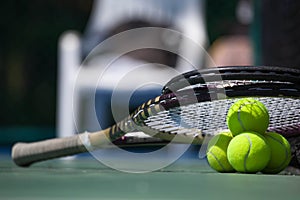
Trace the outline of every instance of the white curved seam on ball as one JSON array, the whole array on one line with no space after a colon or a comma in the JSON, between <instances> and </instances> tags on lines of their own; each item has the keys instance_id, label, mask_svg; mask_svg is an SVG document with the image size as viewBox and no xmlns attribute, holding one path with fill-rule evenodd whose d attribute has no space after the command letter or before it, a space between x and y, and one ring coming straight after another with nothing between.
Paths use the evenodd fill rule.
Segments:
<instances>
[{"instance_id":1,"label":"white curved seam on ball","mask_svg":"<svg viewBox=\"0 0 300 200\"><path fill-rule=\"evenodd\" d=\"M247 128L245 128L243 123L241 119L241 115L240 117L241 113L241 111L242 107L246 105L245 103L241 104L238 110L238 119L239 123L241 126L244 132L246 129Z\"/></svg>"},{"instance_id":2,"label":"white curved seam on ball","mask_svg":"<svg viewBox=\"0 0 300 200\"><path fill-rule=\"evenodd\" d=\"M249 143L249 147L247 152L245 156L244 163L244 167L246 173L248 171L246 165L247 159L250 153L250 151L252 147L252 142L249 136L248 135L244 135L247 139Z\"/></svg>"},{"instance_id":3,"label":"white curved seam on ball","mask_svg":"<svg viewBox=\"0 0 300 200\"><path fill-rule=\"evenodd\" d=\"M208 153L212 155L221 167L225 172L225 168L217 158L214 154L209 151Z\"/></svg>"}]
</instances>

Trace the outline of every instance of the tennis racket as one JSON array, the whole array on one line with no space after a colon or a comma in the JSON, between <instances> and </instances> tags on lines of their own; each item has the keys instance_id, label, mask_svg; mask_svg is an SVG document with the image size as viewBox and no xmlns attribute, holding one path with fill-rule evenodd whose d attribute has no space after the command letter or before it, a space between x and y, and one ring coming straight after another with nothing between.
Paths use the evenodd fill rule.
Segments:
<instances>
[{"instance_id":1,"label":"tennis racket","mask_svg":"<svg viewBox=\"0 0 300 200\"><path fill-rule=\"evenodd\" d=\"M226 115L228 110L232 103L241 98L248 97L253 97L265 104L269 111L270 117L269 131L275 131L287 137L292 137L300 134L300 71L295 69L274 67L261 67L235 66L233 67L220 67L197 71L192 71L178 76L169 81L163 88L161 95L143 104L134 111L130 116L107 129L92 133L83 133L67 138L58 138L32 143L18 143L13 146L12 153L12 157L15 163L20 166L28 166L36 162L61 157L82 153L104 147L112 141L119 141L126 133L138 130L144 132L152 137L174 142L187 143L202 144L206 136L215 135L219 130L227 129L226 122Z\"/></svg>"}]
</instances>

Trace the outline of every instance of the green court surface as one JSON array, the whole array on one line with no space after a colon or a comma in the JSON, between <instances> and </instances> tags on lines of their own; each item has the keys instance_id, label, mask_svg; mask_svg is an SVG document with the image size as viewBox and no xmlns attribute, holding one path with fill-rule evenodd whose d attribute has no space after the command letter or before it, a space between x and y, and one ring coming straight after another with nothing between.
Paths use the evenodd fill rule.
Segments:
<instances>
[{"instance_id":1,"label":"green court surface","mask_svg":"<svg viewBox=\"0 0 300 200\"><path fill-rule=\"evenodd\" d=\"M216 173L208 167L207 162L193 157L186 158L182 158L169 166L149 173L128 173L119 171L106 166L102 164L91 156L80 156L73 159L57 159L35 164L28 168L22 168L15 165L11 160L8 154L1 155L0 168L0 199L84 199L195 199L239 199L246 200L269 199L276 200L299 199L300 195L300 176L278 175L248 174L227 173L227 174ZM144 160L138 161L129 161L133 166L137 166ZM125 158L120 158L120 162L126 162Z\"/></svg>"}]
</instances>

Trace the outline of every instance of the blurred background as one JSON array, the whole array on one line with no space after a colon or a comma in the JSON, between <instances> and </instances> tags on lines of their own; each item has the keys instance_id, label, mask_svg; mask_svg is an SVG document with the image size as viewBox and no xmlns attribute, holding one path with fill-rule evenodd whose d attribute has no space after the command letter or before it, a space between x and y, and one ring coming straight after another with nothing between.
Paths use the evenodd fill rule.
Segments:
<instances>
[{"instance_id":1,"label":"blurred background","mask_svg":"<svg viewBox=\"0 0 300 200\"><path fill-rule=\"evenodd\" d=\"M1 114L0 125L1 144L11 144L16 141L22 140L29 141L51 137L55 136L56 112L57 69L58 57L57 47L60 35L65 31L71 29L83 32L89 17L92 5L92 0L71 0L57 1L49 0L45 1L29 0L14 0L3 2L0 8L2 14L0 38L1 42L0 49L0 110Z\"/></svg>"},{"instance_id":2,"label":"blurred background","mask_svg":"<svg viewBox=\"0 0 300 200\"><path fill-rule=\"evenodd\" d=\"M81 55L83 59L95 45L112 35L131 28L156 26L173 28L172 23L158 23L158 19L144 18L148 20L143 21L140 14L130 16L130 20L119 24L113 24L118 12L122 13L122 6L118 6L118 2L101 4L101 0L63 0L59 1L49 0L40 1L34 0L13 0L11 1L3 1L0 9L2 17L1 23L0 42L0 145L10 145L18 141L34 141L57 136L59 61L59 42L62 35L69 30L75 30L82 40ZM203 45L212 58L216 65L271 65L300 68L300 27L300 2L295 0L266 0L262 1L256 0L211 0L207 1L198 0L192 10L197 14L193 17L201 19L195 22L197 26L201 27L201 40ZM171 1L165 1L161 6L154 2L153 8L163 13L165 9L172 13L178 12L184 7L185 1L177 2L177 7ZM152 54L154 61L169 65L176 63L173 54L166 54L164 58L156 61L158 54ZM182 21L190 29L195 29L190 21ZM108 15L101 15L100 11L105 8ZM123 5L133 5L134 1L127 4L124 0ZM103 25L104 29L99 28L96 24ZM115 17L108 17L110 14Z\"/></svg>"}]
</instances>

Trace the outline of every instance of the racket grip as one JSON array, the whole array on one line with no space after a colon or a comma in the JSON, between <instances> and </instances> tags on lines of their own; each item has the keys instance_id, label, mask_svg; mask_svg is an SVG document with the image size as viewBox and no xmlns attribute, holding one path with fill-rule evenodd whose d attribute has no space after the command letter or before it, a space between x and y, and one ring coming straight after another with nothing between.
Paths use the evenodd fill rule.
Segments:
<instances>
[{"instance_id":1,"label":"racket grip","mask_svg":"<svg viewBox=\"0 0 300 200\"><path fill-rule=\"evenodd\" d=\"M82 142L79 134L77 135L65 138L58 138L46 140L38 142L28 143L17 143L13 146L12 151L12 159L18 166L27 167L36 162L57 158L61 157L74 155L80 153L87 152L87 150Z\"/></svg>"}]
</instances>

